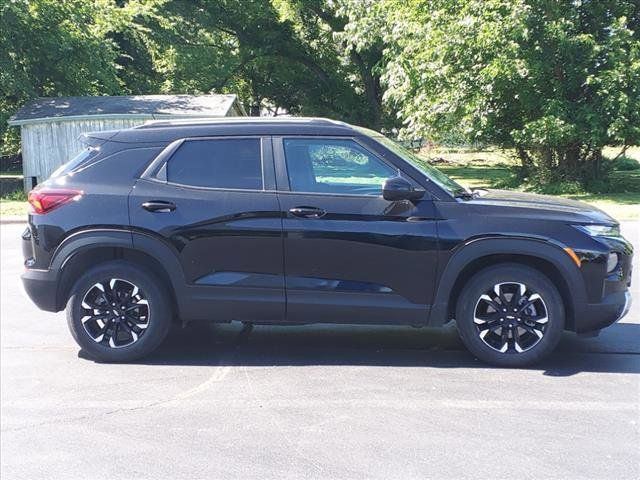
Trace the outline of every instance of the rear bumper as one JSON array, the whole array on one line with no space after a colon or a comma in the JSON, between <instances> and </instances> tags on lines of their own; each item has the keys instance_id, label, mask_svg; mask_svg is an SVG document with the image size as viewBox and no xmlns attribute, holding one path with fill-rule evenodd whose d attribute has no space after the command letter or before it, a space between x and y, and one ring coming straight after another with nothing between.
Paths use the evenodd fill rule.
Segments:
<instances>
[{"instance_id":1,"label":"rear bumper","mask_svg":"<svg viewBox=\"0 0 640 480\"><path fill-rule=\"evenodd\" d=\"M582 333L593 332L609 326L623 318L629 312L632 301L629 289L613 293L604 298L602 302L597 304L588 304L582 314L576 320L576 333Z\"/></svg>"},{"instance_id":2,"label":"rear bumper","mask_svg":"<svg viewBox=\"0 0 640 480\"><path fill-rule=\"evenodd\" d=\"M58 304L57 299L57 275L52 270L37 270L26 270L21 276L25 291L30 298L40 309L52 312L56 312L62 309Z\"/></svg>"}]
</instances>

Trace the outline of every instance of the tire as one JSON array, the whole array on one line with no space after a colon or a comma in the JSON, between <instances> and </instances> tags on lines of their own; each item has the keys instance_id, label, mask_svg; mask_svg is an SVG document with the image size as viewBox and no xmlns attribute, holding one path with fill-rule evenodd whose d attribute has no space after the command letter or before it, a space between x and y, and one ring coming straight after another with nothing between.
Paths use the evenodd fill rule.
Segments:
<instances>
[{"instance_id":1,"label":"tire","mask_svg":"<svg viewBox=\"0 0 640 480\"><path fill-rule=\"evenodd\" d=\"M90 269L78 279L72 288L66 308L68 326L75 341L91 358L103 362L126 362L138 359L147 355L156 349L166 337L172 322L172 310L168 292L153 276L137 266L124 261L113 261L100 264Z\"/></svg>"},{"instance_id":2,"label":"tire","mask_svg":"<svg viewBox=\"0 0 640 480\"><path fill-rule=\"evenodd\" d=\"M467 284L458 299L456 307L456 325L462 341L471 353L481 360L489 364L502 367L523 367L539 362L553 351L560 339L565 326L565 312L562 298L551 280L535 269L519 264L500 264L482 270L473 276Z\"/></svg>"}]
</instances>

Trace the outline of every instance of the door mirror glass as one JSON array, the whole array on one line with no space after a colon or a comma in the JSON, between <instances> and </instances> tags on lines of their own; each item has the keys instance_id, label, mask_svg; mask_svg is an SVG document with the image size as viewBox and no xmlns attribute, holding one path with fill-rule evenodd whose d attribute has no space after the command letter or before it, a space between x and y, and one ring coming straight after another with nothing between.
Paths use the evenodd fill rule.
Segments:
<instances>
[{"instance_id":1,"label":"door mirror glass","mask_svg":"<svg viewBox=\"0 0 640 480\"><path fill-rule=\"evenodd\" d=\"M425 191L416 189L413 186L409 181L404 178L399 176L395 176L385 180L383 184L383 199L390 201L408 200L412 201L420 199L425 195Z\"/></svg>"}]
</instances>

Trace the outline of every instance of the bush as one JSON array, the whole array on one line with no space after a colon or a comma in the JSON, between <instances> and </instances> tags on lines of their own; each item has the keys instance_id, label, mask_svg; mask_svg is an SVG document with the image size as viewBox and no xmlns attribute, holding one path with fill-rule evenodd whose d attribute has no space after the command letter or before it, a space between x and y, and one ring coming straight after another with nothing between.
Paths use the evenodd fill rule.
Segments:
<instances>
[{"instance_id":1,"label":"bush","mask_svg":"<svg viewBox=\"0 0 640 480\"><path fill-rule=\"evenodd\" d=\"M585 189L588 193L602 194L614 192L616 191L616 188L612 181L610 177L603 179L593 179L588 182Z\"/></svg>"},{"instance_id":2,"label":"bush","mask_svg":"<svg viewBox=\"0 0 640 480\"><path fill-rule=\"evenodd\" d=\"M5 201L27 201L27 195L24 191L20 190L19 191L15 191L7 194L0 197L0 200Z\"/></svg>"},{"instance_id":3,"label":"bush","mask_svg":"<svg viewBox=\"0 0 640 480\"><path fill-rule=\"evenodd\" d=\"M576 194L583 193L584 189L580 181L561 181L557 182L543 184L538 184L534 186L534 190L540 193L552 195L571 194Z\"/></svg>"},{"instance_id":4,"label":"bush","mask_svg":"<svg viewBox=\"0 0 640 480\"><path fill-rule=\"evenodd\" d=\"M622 156L613 162L613 168L618 171L632 171L640 169L640 162L632 158Z\"/></svg>"}]
</instances>

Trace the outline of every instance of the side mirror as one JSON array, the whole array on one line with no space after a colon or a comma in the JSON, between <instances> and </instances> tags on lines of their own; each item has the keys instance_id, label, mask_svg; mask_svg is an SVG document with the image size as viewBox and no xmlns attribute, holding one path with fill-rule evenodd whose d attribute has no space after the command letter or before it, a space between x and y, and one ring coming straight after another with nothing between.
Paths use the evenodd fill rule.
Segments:
<instances>
[{"instance_id":1,"label":"side mirror","mask_svg":"<svg viewBox=\"0 0 640 480\"><path fill-rule=\"evenodd\" d=\"M425 190L416 190L409 181L399 176L387 178L383 184L382 191L384 199L390 201L408 200L412 201L421 199L425 194Z\"/></svg>"}]
</instances>

